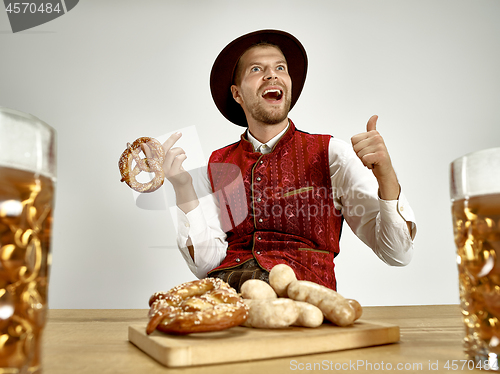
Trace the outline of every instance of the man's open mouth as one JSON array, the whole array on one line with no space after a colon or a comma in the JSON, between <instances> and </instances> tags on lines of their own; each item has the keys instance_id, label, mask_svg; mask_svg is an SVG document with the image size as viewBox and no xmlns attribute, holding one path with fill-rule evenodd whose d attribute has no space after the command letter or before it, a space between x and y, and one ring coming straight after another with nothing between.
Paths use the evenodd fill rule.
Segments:
<instances>
[{"instance_id":1,"label":"man's open mouth","mask_svg":"<svg viewBox=\"0 0 500 374\"><path fill-rule=\"evenodd\" d=\"M271 88L273 89L267 89L262 93L262 97L267 100L278 101L282 98L283 94L283 91L279 89Z\"/></svg>"}]
</instances>

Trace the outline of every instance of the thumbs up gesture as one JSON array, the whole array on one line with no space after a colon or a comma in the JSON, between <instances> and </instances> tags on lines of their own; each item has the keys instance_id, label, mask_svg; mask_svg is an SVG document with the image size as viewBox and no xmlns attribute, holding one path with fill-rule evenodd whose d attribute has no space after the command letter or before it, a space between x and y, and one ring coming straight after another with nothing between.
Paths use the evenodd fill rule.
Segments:
<instances>
[{"instance_id":1,"label":"thumbs up gesture","mask_svg":"<svg viewBox=\"0 0 500 374\"><path fill-rule=\"evenodd\" d=\"M366 167L372 170L379 183L379 193L381 198L389 200L397 199L399 192L399 186L395 172L393 168L389 154L383 139L376 129L376 124L379 116L374 115L369 120L366 127L366 132L361 133L352 137L351 140L354 151Z\"/></svg>"}]
</instances>

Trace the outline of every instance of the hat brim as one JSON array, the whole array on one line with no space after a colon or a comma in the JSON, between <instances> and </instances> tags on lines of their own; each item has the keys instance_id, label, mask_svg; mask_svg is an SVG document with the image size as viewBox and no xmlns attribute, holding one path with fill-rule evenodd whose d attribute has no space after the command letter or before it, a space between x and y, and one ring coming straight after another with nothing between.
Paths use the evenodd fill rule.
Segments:
<instances>
[{"instance_id":1,"label":"hat brim","mask_svg":"<svg viewBox=\"0 0 500 374\"><path fill-rule=\"evenodd\" d=\"M308 62L305 50L301 43L292 35L283 31L275 30L260 30L242 36L236 39L226 46L220 53L214 63L211 71L210 80L210 86L213 99L220 112L231 122L239 126L248 127L245 115L240 105L233 99L230 88L233 83L233 75L235 67L239 59L248 48L258 43L265 42L277 45L283 53L287 61L288 69L292 82L292 98L290 110L294 106L299 97L305 82Z\"/></svg>"}]
</instances>

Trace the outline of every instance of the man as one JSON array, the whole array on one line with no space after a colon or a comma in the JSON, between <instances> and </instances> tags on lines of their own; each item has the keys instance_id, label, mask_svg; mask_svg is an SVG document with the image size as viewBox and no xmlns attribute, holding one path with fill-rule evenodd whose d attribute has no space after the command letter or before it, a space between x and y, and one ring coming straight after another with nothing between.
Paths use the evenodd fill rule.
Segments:
<instances>
[{"instance_id":1,"label":"man","mask_svg":"<svg viewBox=\"0 0 500 374\"><path fill-rule=\"evenodd\" d=\"M248 128L239 141L212 153L201 191L210 198L199 200L190 174L183 171L182 164L186 157L182 149L172 147L182 134L174 134L164 144L166 156L163 170L175 189L179 214L178 245L192 272L199 277L211 276L220 277L237 289L248 278L268 279L268 272L276 264L285 263L293 268L298 278L312 281L336 290L334 258L339 252L339 240L344 219L359 238L369 246L382 260L391 265L406 265L411 260L416 229L413 213L402 192L382 137L376 130L377 115L369 119L366 132L353 136L351 146L328 135L312 135L298 130L287 114L295 104L303 87L307 70L306 52L300 42L290 34L274 30L262 30L242 36L231 43L220 53L213 66L211 76L211 89L214 100L221 113L231 122Z\"/></svg>"}]
</instances>

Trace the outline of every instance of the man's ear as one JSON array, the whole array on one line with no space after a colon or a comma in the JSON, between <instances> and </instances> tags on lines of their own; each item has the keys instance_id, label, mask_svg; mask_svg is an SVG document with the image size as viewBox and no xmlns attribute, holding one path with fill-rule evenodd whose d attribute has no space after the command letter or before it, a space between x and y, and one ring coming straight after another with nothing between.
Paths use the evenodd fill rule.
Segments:
<instances>
[{"instance_id":1,"label":"man's ear","mask_svg":"<svg viewBox=\"0 0 500 374\"><path fill-rule=\"evenodd\" d=\"M242 101L241 96L240 96L238 87L236 85L232 85L231 87L231 91L233 98L237 103L241 105L242 103Z\"/></svg>"}]
</instances>

